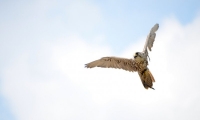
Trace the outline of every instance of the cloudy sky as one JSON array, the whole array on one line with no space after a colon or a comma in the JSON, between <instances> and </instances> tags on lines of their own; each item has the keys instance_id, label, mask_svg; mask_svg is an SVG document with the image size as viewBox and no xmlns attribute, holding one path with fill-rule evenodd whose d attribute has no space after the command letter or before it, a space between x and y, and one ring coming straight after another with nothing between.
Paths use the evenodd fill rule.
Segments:
<instances>
[{"instance_id":1,"label":"cloudy sky","mask_svg":"<svg viewBox=\"0 0 200 120\"><path fill-rule=\"evenodd\" d=\"M200 81L199 77L200 55L200 0L179 0L175 1L169 0L163 1L159 0L141 1L124 0L126 1L114 0L34 0L30 1L24 0L1 0L0 3L0 112L0 120L134 120L175 120L179 119L184 120L200 120L199 110L200 106ZM156 81L154 85L155 90L148 90L144 89L137 73L133 73L121 70L100 68L88 69L84 68L84 64L100 58L104 56L116 56L130 58L133 56L134 52L142 50L148 32L155 23L159 23L160 27L157 34L153 49L150 55L151 60L149 64L149 68L152 72Z\"/></svg>"}]
</instances>

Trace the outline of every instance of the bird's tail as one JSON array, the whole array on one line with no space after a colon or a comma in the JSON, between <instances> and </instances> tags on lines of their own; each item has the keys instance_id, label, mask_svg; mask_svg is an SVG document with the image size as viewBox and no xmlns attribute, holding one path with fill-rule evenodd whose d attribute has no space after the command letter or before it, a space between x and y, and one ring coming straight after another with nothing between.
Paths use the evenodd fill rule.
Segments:
<instances>
[{"instance_id":1,"label":"bird's tail","mask_svg":"<svg viewBox=\"0 0 200 120\"><path fill-rule=\"evenodd\" d=\"M140 72L138 72L139 75L143 85L145 89L152 88L150 89L154 89L153 86L153 82L155 82L155 80L149 69L145 69L144 71Z\"/></svg>"}]
</instances>

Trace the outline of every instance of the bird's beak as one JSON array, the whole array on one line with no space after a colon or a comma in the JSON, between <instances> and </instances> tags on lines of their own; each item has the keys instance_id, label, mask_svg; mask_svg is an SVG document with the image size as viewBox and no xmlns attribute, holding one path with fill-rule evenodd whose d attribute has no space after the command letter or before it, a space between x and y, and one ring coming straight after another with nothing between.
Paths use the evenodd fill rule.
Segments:
<instances>
[{"instance_id":1,"label":"bird's beak","mask_svg":"<svg viewBox=\"0 0 200 120\"><path fill-rule=\"evenodd\" d=\"M138 56L136 55L133 57L136 58Z\"/></svg>"}]
</instances>

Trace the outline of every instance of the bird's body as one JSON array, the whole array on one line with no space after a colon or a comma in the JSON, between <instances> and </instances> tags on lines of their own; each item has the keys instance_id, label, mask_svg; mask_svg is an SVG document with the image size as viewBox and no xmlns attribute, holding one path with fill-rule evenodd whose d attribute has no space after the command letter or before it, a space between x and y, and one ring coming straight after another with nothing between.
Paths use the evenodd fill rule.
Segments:
<instances>
[{"instance_id":1,"label":"bird's body","mask_svg":"<svg viewBox=\"0 0 200 120\"><path fill-rule=\"evenodd\" d=\"M150 88L155 89L151 86L153 86L153 82L155 82L155 80L153 76L147 66L148 66L148 53L147 48L151 51L152 46L155 39L156 34L155 33L157 30L159 26L158 24L155 24L153 28L151 30L147 38L144 48L143 52L136 52L134 55L132 59L121 58L117 57L104 57L98 60L96 60L85 65L85 67L90 68L97 67L110 68L114 68L123 69L132 72L138 72L139 75L143 85L146 89Z\"/></svg>"},{"instance_id":2,"label":"bird's body","mask_svg":"<svg viewBox=\"0 0 200 120\"><path fill-rule=\"evenodd\" d=\"M138 67L138 71L137 69L138 74L140 77L141 81L143 85L146 89L150 88L155 89L151 86L153 86L153 82L155 82L155 80L153 76L147 66L148 66L148 62L147 58L144 54L144 53L135 52L137 53L134 55L134 60L136 63Z\"/></svg>"}]
</instances>

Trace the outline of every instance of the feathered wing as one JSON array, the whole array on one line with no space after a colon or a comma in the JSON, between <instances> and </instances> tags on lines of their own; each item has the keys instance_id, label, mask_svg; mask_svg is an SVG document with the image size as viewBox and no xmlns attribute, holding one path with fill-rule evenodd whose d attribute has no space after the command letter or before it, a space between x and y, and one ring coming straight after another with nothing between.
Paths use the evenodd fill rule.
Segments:
<instances>
[{"instance_id":1,"label":"feathered wing","mask_svg":"<svg viewBox=\"0 0 200 120\"><path fill-rule=\"evenodd\" d=\"M149 35L147 36L145 45L143 51L144 53L148 53L147 48L151 51L151 49L153 46L154 40L155 42L156 33L155 33L158 29L159 28L159 24L155 24L150 31Z\"/></svg>"},{"instance_id":2,"label":"feathered wing","mask_svg":"<svg viewBox=\"0 0 200 120\"><path fill-rule=\"evenodd\" d=\"M132 72L137 71L138 69L137 65L133 59L129 59L116 57L103 57L103 58L96 60L87 64L85 64L85 67L90 68L96 67L109 68L116 68L126 70Z\"/></svg>"}]
</instances>

